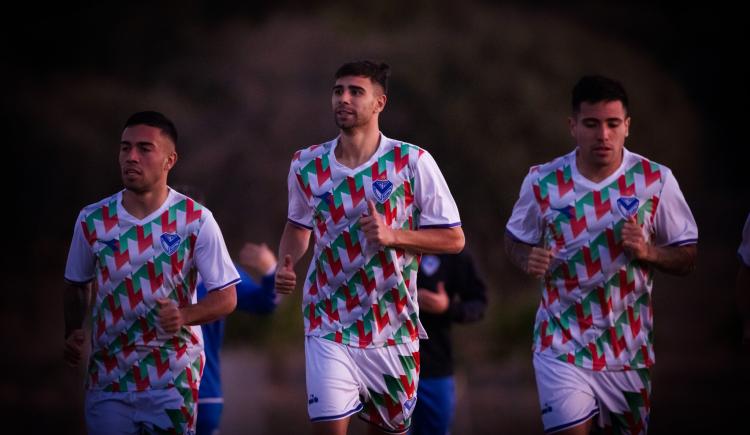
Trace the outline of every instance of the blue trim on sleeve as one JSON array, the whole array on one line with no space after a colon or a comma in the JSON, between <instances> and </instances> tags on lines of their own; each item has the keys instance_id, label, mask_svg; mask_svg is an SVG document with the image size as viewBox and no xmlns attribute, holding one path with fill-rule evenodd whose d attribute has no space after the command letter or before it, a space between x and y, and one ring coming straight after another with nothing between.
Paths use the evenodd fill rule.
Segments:
<instances>
[{"instance_id":1,"label":"blue trim on sleeve","mask_svg":"<svg viewBox=\"0 0 750 435\"><path fill-rule=\"evenodd\" d=\"M312 226L308 226L301 223L295 221L289 218L287 218L288 222L289 222L299 227L310 230L314 230Z\"/></svg>"},{"instance_id":2,"label":"blue trim on sleeve","mask_svg":"<svg viewBox=\"0 0 750 435\"><path fill-rule=\"evenodd\" d=\"M460 221L455 223L444 224L428 225L420 226L419 229L436 229L449 228L458 227L462 225Z\"/></svg>"},{"instance_id":3,"label":"blue trim on sleeve","mask_svg":"<svg viewBox=\"0 0 750 435\"><path fill-rule=\"evenodd\" d=\"M516 236L506 227L505 231L507 235L511 237L514 241L527 245L532 246L532 247L537 245L538 241L533 243L525 241Z\"/></svg>"},{"instance_id":4,"label":"blue trim on sleeve","mask_svg":"<svg viewBox=\"0 0 750 435\"><path fill-rule=\"evenodd\" d=\"M699 239L687 239L681 241L675 242L668 245L669 246L683 246L688 245L697 244L698 240Z\"/></svg>"},{"instance_id":5,"label":"blue trim on sleeve","mask_svg":"<svg viewBox=\"0 0 750 435\"><path fill-rule=\"evenodd\" d=\"M69 284L71 285L78 286L84 286L93 281L94 279L93 277L90 279L86 281L80 282L82 281L77 281L69 279L66 277L64 277L64 281Z\"/></svg>"},{"instance_id":6,"label":"blue trim on sleeve","mask_svg":"<svg viewBox=\"0 0 750 435\"><path fill-rule=\"evenodd\" d=\"M595 415L599 413L599 409L595 408L586 416L574 421L553 427L545 430L544 432L548 434L550 433L557 432L562 430L579 424L591 418Z\"/></svg>"},{"instance_id":7,"label":"blue trim on sleeve","mask_svg":"<svg viewBox=\"0 0 750 435\"><path fill-rule=\"evenodd\" d=\"M221 290L230 286L238 283L242 281L241 280L240 277L236 279L223 285L218 286L211 289L209 289L205 292L208 293L214 291Z\"/></svg>"}]
</instances>

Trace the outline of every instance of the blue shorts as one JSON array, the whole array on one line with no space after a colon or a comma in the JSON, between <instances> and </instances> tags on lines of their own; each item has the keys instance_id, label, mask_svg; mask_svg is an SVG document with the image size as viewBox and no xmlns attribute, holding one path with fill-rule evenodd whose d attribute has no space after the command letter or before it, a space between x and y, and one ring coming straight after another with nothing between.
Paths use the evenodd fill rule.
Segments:
<instances>
[{"instance_id":1,"label":"blue shorts","mask_svg":"<svg viewBox=\"0 0 750 435\"><path fill-rule=\"evenodd\" d=\"M196 435L215 435L219 433L219 429L223 407L223 400L219 398L214 400L206 401L199 399L198 404L198 410L196 430Z\"/></svg>"},{"instance_id":2,"label":"blue shorts","mask_svg":"<svg viewBox=\"0 0 750 435\"><path fill-rule=\"evenodd\" d=\"M455 382L453 376L445 376L447 377L425 378L420 379L418 389L418 400L412 418L411 435L448 435L453 418L455 405Z\"/></svg>"}]
</instances>

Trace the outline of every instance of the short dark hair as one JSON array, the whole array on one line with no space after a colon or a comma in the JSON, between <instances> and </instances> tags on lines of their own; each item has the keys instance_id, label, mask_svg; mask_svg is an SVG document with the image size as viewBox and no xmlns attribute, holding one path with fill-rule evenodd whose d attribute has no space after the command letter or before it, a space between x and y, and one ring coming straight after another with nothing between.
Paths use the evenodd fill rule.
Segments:
<instances>
[{"instance_id":1,"label":"short dark hair","mask_svg":"<svg viewBox=\"0 0 750 435\"><path fill-rule=\"evenodd\" d=\"M176 146L177 144L178 135L177 130L173 122L162 113L154 111L142 111L133 114L128 118L123 127L123 130L131 126L140 125L145 125L158 128L162 131L162 133L168 136Z\"/></svg>"},{"instance_id":2,"label":"short dark hair","mask_svg":"<svg viewBox=\"0 0 750 435\"><path fill-rule=\"evenodd\" d=\"M368 77L372 82L377 83L382 87L385 94L388 92L388 81L390 74L390 67L386 63L370 61L371 60L360 60L356 61L348 62L339 67L335 74L335 79L348 76L357 76Z\"/></svg>"},{"instance_id":3,"label":"short dark hair","mask_svg":"<svg viewBox=\"0 0 750 435\"><path fill-rule=\"evenodd\" d=\"M579 113L581 103L584 102L590 103L620 101L622 104L626 114L628 114L629 102L627 94L622 84L615 80L599 75L582 76L572 89L572 109L574 114Z\"/></svg>"}]
</instances>

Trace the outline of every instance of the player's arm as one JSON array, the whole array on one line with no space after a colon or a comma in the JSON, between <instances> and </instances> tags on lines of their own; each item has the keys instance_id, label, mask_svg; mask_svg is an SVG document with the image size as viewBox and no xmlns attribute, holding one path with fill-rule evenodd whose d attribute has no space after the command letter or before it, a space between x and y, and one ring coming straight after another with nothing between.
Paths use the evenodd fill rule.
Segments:
<instances>
[{"instance_id":1,"label":"player's arm","mask_svg":"<svg viewBox=\"0 0 750 435\"><path fill-rule=\"evenodd\" d=\"M670 274L679 275L686 275L694 269L697 250L698 229L691 211L684 197L674 176L670 171L666 170L665 177L657 208L653 217L653 237L647 244L643 229L637 222L637 218L633 215L625 221L621 230L622 247L631 258L651 265L657 269Z\"/></svg>"},{"instance_id":2,"label":"player's arm","mask_svg":"<svg viewBox=\"0 0 750 435\"><path fill-rule=\"evenodd\" d=\"M459 253L463 248L465 242L462 228L458 226L447 228L433 228L413 230L394 229L387 225L372 201L368 201L368 214L360 218L360 224L368 242L384 247L400 248L417 253Z\"/></svg>"},{"instance_id":3,"label":"player's arm","mask_svg":"<svg viewBox=\"0 0 750 435\"><path fill-rule=\"evenodd\" d=\"M91 287L90 283L67 283L64 293L64 306L65 336L64 358L68 365L75 367L80 363L83 352L83 346L85 339L83 328L83 323L89 308L91 297Z\"/></svg>"},{"instance_id":4,"label":"player's arm","mask_svg":"<svg viewBox=\"0 0 750 435\"><path fill-rule=\"evenodd\" d=\"M737 302L742 322L742 339L745 346L750 346L750 268L747 264L741 263L738 272L736 282L736 292Z\"/></svg>"},{"instance_id":5,"label":"player's arm","mask_svg":"<svg viewBox=\"0 0 750 435\"><path fill-rule=\"evenodd\" d=\"M504 235L504 245L506 254L512 263L529 275L540 278L547 272L550 266L553 255L551 251L537 246L527 244L520 241L516 240L507 233Z\"/></svg>"},{"instance_id":6,"label":"player's arm","mask_svg":"<svg viewBox=\"0 0 750 435\"><path fill-rule=\"evenodd\" d=\"M172 333L177 331L181 325L199 325L212 322L226 316L234 310L236 305L236 292L235 285L233 284L222 289L210 291L200 300L196 304L192 304L177 308L172 299L159 299L160 311L159 315L162 320L162 326L166 332Z\"/></svg>"},{"instance_id":7,"label":"player's arm","mask_svg":"<svg viewBox=\"0 0 750 435\"><path fill-rule=\"evenodd\" d=\"M694 268L697 255L697 244L692 244L681 246L666 246L660 247L646 242L642 230L633 217L624 223L622 230L622 244L624 249L630 254L631 258L648 263L660 270L666 273L677 275L686 275L691 272Z\"/></svg>"},{"instance_id":8,"label":"player's arm","mask_svg":"<svg viewBox=\"0 0 750 435\"><path fill-rule=\"evenodd\" d=\"M456 273L459 280L456 284L459 290L457 293L458 298L454 298L450 306L450 313L452 321L459 323L470 323L480 321L484 316L487 305L486 285L478 273L471 257L467 254L463 254L456 259L458 262Z\"/></svg>"},{"instance_id":9,"label":"player's arm","mask_svg":"<svg viewBox=\"0 0 750 435\"><path fill-rule=\"evenodd\" d=\"M237 296L237 310L258 314L270 314L275 309L277 302L277 296L274 290L274 279L277 266L277 261L274 254L265 243L259 244L245 243L239 254L238 260L239 264L238 268L242 281L236 286Z\"/></svg>"},{"instance_id":10,"label":"player's arm","mask_svg":"<svg viewBox=\"0 0 750 435\"><path fill-rule=\"evenodd\" d=\"M275 287L277 292L283 294L289 294L296 288L296 274L294 270L294 266L305 253L309 245L311 230L287 221L279 245L278 257L282 260L277 265L275 280Z\"/></svg>"}]
</instances>

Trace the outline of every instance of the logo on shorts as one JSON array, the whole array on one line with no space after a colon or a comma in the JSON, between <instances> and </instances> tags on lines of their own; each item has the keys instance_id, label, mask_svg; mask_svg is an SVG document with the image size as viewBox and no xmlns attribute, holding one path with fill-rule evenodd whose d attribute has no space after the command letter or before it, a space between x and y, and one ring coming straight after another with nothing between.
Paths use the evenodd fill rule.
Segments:
<instances>
[{"instance_id":1,"label":"logo on shorts","mask_svg":"<svg viewBox=\"0 0 750 435\"><path fill-rule=\"evenodd\" d=\"M318 402L319 400L314 394L310 394L310 396L308 400L308 404L312 405L313 404Z\"/></svg>"},{"instance_id":2,"label":"logo on shorts","mask_svg":"<svg viewBox=\"0 0 750 435\"><path fill-rule=\"evenodd\" d=\"M617 205L620 212L623 217L627 219L633 216L637 213L639 204L638 198L634 197L620 197L617 201Z\"/></svg>"},{"instance_id":3,"label":"logo on shorts","mask_svg":"<svg viewBox=\"0 0 750 435\"><path fill-rule=\"evenodd\" d=\"M372 191L376 198L380 203L384 203L389 197L393 189L393 185L392 182L386 179L387 180L377 180L373 181L372 186Z\"/></svg>"},{"instance_id":4,"label":"logo on shorts","mask_svg":"<svg viewBox=\"0 0 750 435\"><path fill-rule=\"evenodd\" d=\"M179 235L175 233L165 233L160 236L160 241L163 249L168 255L172 255L178 249L181 239Z\"/></svg>"},{"instance_id":5,"label":"logo on shorts","mask_svg":"<svg viewBox=\"0 0 750 435\"><path fill-rule=\"evenodd\" d=\"M545 403L543 409L542 407L541 413L542 415L552 412L552 407L547 403Z\"/></svg>"},{"instance_id":6,"label":"logo on shorts","mask_svg":"<svg viewBox=\"0 0 750 435\"><path fill-rule=\"evenodd\" d=\"M437 256L433 255L423 255L421 262L421 268L425 275L429 277L433 275L438 269L440 265L440 260Z\"/></svg>"},{"instance_id":7,"label":"logo on shorts","mask_svg":"<svg viewBox=\"0 0 750 435\"><path fill-rule=\"evenodd\" d=\"M417 398L418 397L414 396L413 397L404 402L404 407L409 414L413 409L416 402Z\"/></svg>"}]
</instances>

